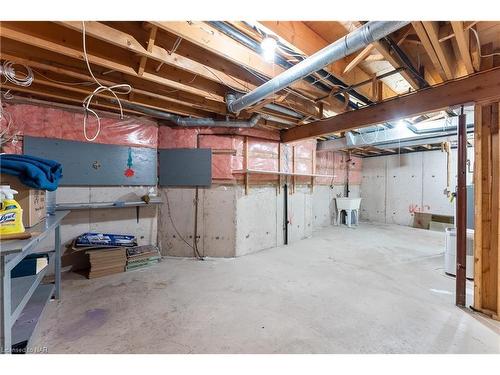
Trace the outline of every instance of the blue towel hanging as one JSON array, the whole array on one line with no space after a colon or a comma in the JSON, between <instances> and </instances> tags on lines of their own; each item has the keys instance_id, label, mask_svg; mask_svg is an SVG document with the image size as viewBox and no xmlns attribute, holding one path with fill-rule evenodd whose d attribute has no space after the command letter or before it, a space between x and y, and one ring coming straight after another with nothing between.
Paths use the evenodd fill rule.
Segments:
<instances>
[{"instance_id":1,"label":"blue towel hanging","mask_svg":"<svg viewBox=\"0 0 500 375\"><path fill-rule=\"evenodd\" d=\"M53 191L57 189L60 180L62 176L62 165L56 161L45 159L30 155L4 154L0 154L0 165L1 173L16 176L24 184L32 188Z\"/></svg>"}]
</instances>

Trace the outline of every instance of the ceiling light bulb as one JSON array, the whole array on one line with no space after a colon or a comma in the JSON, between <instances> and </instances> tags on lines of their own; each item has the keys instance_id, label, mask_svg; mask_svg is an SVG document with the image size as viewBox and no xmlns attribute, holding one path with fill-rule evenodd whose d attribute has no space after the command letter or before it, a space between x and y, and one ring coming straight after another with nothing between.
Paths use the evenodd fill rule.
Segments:
<instances>
[{"instance_id":1,"label":"ceiling light bulb","mask_svg":"<svg viewBox=\"0 0 500 375\"><path fill-rule=\"evenodd\" d=\"M401 120L397 122L396 127L398 129L402 129L406 128L406 122L403 120Z\"/></svg>"},{"instance_id":2,"label":"ceiling light bulb","mask_svg":"<svg viewBox=\"0 0 500 375\"><path fill-rule=\"evenodd\" d=\"M267 36L262 40L261 44L262 54L265 60L269 62L273 62L274 60L275 55L275 51L277 47L277 41L274 37L268 36Z\"/></svg>"}]
</instances>

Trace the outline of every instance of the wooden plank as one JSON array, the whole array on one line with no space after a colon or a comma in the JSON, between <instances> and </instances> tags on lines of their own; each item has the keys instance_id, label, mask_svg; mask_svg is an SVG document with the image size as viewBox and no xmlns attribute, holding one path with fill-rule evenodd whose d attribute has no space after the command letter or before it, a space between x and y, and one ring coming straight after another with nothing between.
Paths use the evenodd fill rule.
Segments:
<instances>
[{"instance_id":1,"label":"wooden plank","mask_svg":"<svg viewBox=\"0 0 500 375\"><path fill-rule=\"evenodd\" d=\"M478 310L482 310L482 233L483 229L482 224L482 220L483 216L482 211L482 190L483 186L482 181L482 136L483 132L482 121L482 105L475 105L474 110L474 140L475 144L474 149L474 211L474 283L474 308Z\"/></svg>"},{"instance_id":2,"label":"wooden plank","mask_svg":"<svg viewBox=\"0 0 500 375\"><path fill-rule=\"evenodd\" d=\"M422 22L417 21L412 23L412 27L413 26L425 50L437 72L443 81L447 79L446 75L440 63L437 55L424 27Z\"/></svg>"},{"instance_id":3,"label":"wooden plank","mask_svg":"<svg viewBox=\"0 0 500 375\"><path fill-rule=\"evenodd\" d=\"M8 24L2 23L1 37L13 40L60 54L77 59L83 60L83 55L81 50L66 46L60 43L56 43L33 35L26 34L10 27ZM138 77L137 73L133 67L123 64L89 53L87 53L89 62L94 65L97 65L111 70ZM145 71L141 78L162 84L171 88L184 91L198 95L207 96L208 92L153 74ZM223 101L223 97L219 96L218 98ZM212 94L213 97L217 98L217 95Z\"/></svg>"},{"instance_id":4,"label":"wooden plank","mask_svg":"<svg viewBox=\"0 0 500 375\"><path fill-rule=\"evenodd\" d=\"M439 28L439 42L443 42L452 38L456 36L455 31L450 24L445 24ZM462 22L463 26L463 31L467 31L476 24L477 24L478 21L470 21L466 22Z\"/></svg>"},{"instance_id":5,"label":"wooden plank","mask_svg":"<svg viewBox=\"0 0 500 375\"><path fill-rule=\"evenodd\" d=\"M475 110L475 165L474 169L475 189L475 238L474 249L475 253L474 296L474 308L487 314L496 319L500 319L500 283L499 279L500 269L499 249L500 245L500 137L499 133L500 115L500 102L476 105Z\"/></svg>"},{"instance_id":6,"label":"wooden plank","mask_svg":"<svg viewBox=\"0 0 500 375\"><path fill-rule=\"evenodd\" d=\"M421 90L418 92L409 94L385 101L376 105L340 114L331 118L314 122L287 130L282 133L282 140L286 142L327 135L336 132L364 127L389 121L393 121L430 112L438 111L453 106L500 97L500 68L495 68L490 70Z\"/></svg>"},{"instance_id":7,"label":"wooden plank","mask_svg":"<svg viewBox=\"0 0 500 375\"><path fill-rule=\"evenodd\" d=\"M281 73L286 69L271 63L266 62L260 55L208 25L208 24L200 22L150 22L159 28L175 35L179 36L192 43L208 50L236 64L244 66L267 77L273 77ZM303 81L299 81L290 86L290 87L301 92L312 99L323 94L325 92Z\"/></svg>"},{"instance_id":8,"label":"wooden plank","mask_svg":"<svg viewBox=\"0 0 500 375\"><path fill-rule=\"evenodd\" d=\"M430 41L435 51L439 61L448 80L455 78L454 70L456 65L453 58L453 54L451 50L451 46L446 42L440 43L439 40L439 26L438 22L432 21L423 21L422 23L426 31Z\"/></svg>"},{"instance_id":9,"label":"wooden plank","mask_svg":"<svg viewBox=\"0 0 500 375\"><path fill-rule=\"evenodd\" d=\"M500 145L499 122L499 103L491 104L492 110L492 128L491 126L492 135L491 139L492 145L492 194L491 198L492 200L491 235L492 241L490 251L490 268L489 273L491 293L490 294L489 308L496 312L497 318L500 313L500 307L499 294L500 290L499 269L500 231Z\"/></svg>"},{"instance_id":10,"label":"wooden plank","mask_svg":"<svg viewBox=\"0 0 500 375\"><path fill-rule=\"evenodd\" d=\"M451 25L453 29L456 40L461 58L465 66L467 73L470 74L474 73L474 70L469 49L469 31L464 32L464 26L462 21L451 21Z\"/></svg>"},{"instance_id":11,"label":"wooden plank","mask_svg":"<svg viewBox=\"0 0 500 375\"><path fill-rule=\"evenodd\" d=\"M149 37L147 43L147 51L148 53L152 53L157 31L157 27L153 26L152 28L151 26ZM142 56L141 59L138 70L138 75L141 76L144 72L147 60L147 56Z\"/></svg>"},{"instance_id":12,"label":"wooden plank","mask_svg":"<svg viewBox=\"0 0 500 375\"><path fill-rule=\"evenodd\" d=\"M354 59L352 59L350 63L344 68L343 73L344 74L346 74L350 72L360 63L365 60L368 55L370 55L374 48L374 44L369 44L369 45L356 55Z\"/></svg>"},{"instance_id":13,"label":"wooden plank","mask_svg":"<svg viewBox=\"0 0 500 375\"><path fill-rule=\"evenodd\" d=\"M99 22L93 21L87 21L85 24L86 35L93 37L105 42L135 53L143 57L149 58L158 62L173 66L218 83L222 80L227 85L233 87L239 90L246 90L248 86L249 82L228 75L224 72L214 68L207 69L204 65L185 57L175 53L170 53L165 49L152 43L145 49L133 36ZM82 22L78 21L57 22L64 26L80 32L82 31ZM150 30L152 34L157 27L153 25ZM139 76L143 75L139 71ZM155 30L154 35L157 36Z\"/></svg>"},{"instance_id":14,"label":"wooden plank","mask_svg":"<svg viewBox=\"0 0 500 375\"><path fill-rule=\"evenodd\" d=\"M389 50L384 44L383 42L379 41L373 43L377 51L396 69L403 65L400 59L396 56L392 54ZM403 70L400 74L408 83L414 90L418 90L420 87L417 81L413 77L412 75L405 70Z\"/></svg>"}]
</instances>

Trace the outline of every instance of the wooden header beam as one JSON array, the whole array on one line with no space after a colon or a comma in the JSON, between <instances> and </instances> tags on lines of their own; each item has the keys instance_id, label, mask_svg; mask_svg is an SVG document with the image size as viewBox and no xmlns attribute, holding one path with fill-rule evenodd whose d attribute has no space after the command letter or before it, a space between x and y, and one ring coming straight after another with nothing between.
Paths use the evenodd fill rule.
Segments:
<instances>
[{"instance_id":1,"label":"wooden header beam","mask_svg":"<svg viewBox=\"0 0 500 375\"><path fill-rule=\"evenodd\" d=\"M298 126L287 130L282 133L282 142L288 142L327 135L336 132L360 128L389 121L393 121L430 112L437 111L453 106L496 98L500 96L500 68L495 68L459 79L421 90L417 92L389 100L364 108L343 113L326 120L313 122L302 126Z\"/></svg>"}]
</instances>

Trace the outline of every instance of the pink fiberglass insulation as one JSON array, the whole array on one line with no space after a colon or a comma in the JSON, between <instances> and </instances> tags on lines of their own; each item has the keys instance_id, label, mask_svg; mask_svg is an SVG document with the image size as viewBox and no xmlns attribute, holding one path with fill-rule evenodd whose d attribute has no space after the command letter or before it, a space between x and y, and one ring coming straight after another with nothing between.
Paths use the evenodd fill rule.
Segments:
<instances>
[{"instance_id":1,"label":"pink fiberglass insulation","mask_svg":"<svg viewBox=\"0 0 500 375\"><path fill-rule=\"evenodd\" d=\"M11 132L22 136L26 135L38 137L51 138L86 142L83 131L83 114L73 111L38 105L15 103L16 104L6 103L4 109L12 116L12 127ZM116 117L102 115L101 120L101 132L94 142L97 143L156 148L158 144L158 130L156 122L127 116L123 121ZM93 137L96 127L96 121L93 116L88 117L88 137Z\"/></svg>"},{"instance_id":2,"label":"pink fiberglass insulation","mask_svg":"<svg viewBox=\"0 0 500 375\"><path fill-rule=\"evenodd\" d=\"M316 173L324 175L333 175L333 178L327 177L318 177L315 181L319 184L324 184L329 185L333 184L338 185L344 185L347 181L347 166L348 154L343 152L338 152L323 150L316 152ZM362 158L351 156L351 160L349 164L349 183L352 185L357 185L361 183Z\"/></svg>"},{"instance_id":3,"label":"pink fiberglass insulation","mask_svg":"<svg viewBox=\"0 0 500 375\"><path fill-rule=\"evenodd\" d=\"M316 151L316 174L328 176L334 176L335 171L334 170L334 151ZM333 177L317 177L315 181L317 184L332 185L334 181Z\"/></svg>"},{"instance_id":4,"label":"pink fiberglass insulation","mask_svg":"<svg viewBox=\"0 0 500 375\"><path fill-rule=\"evenodd\" d=\"M357 157L351 156L351 163L349 169L349 183L352 185L357 185L361 184L362 176L362 163L363 159L359 157Z\"/></svg>"}]
</instances>

